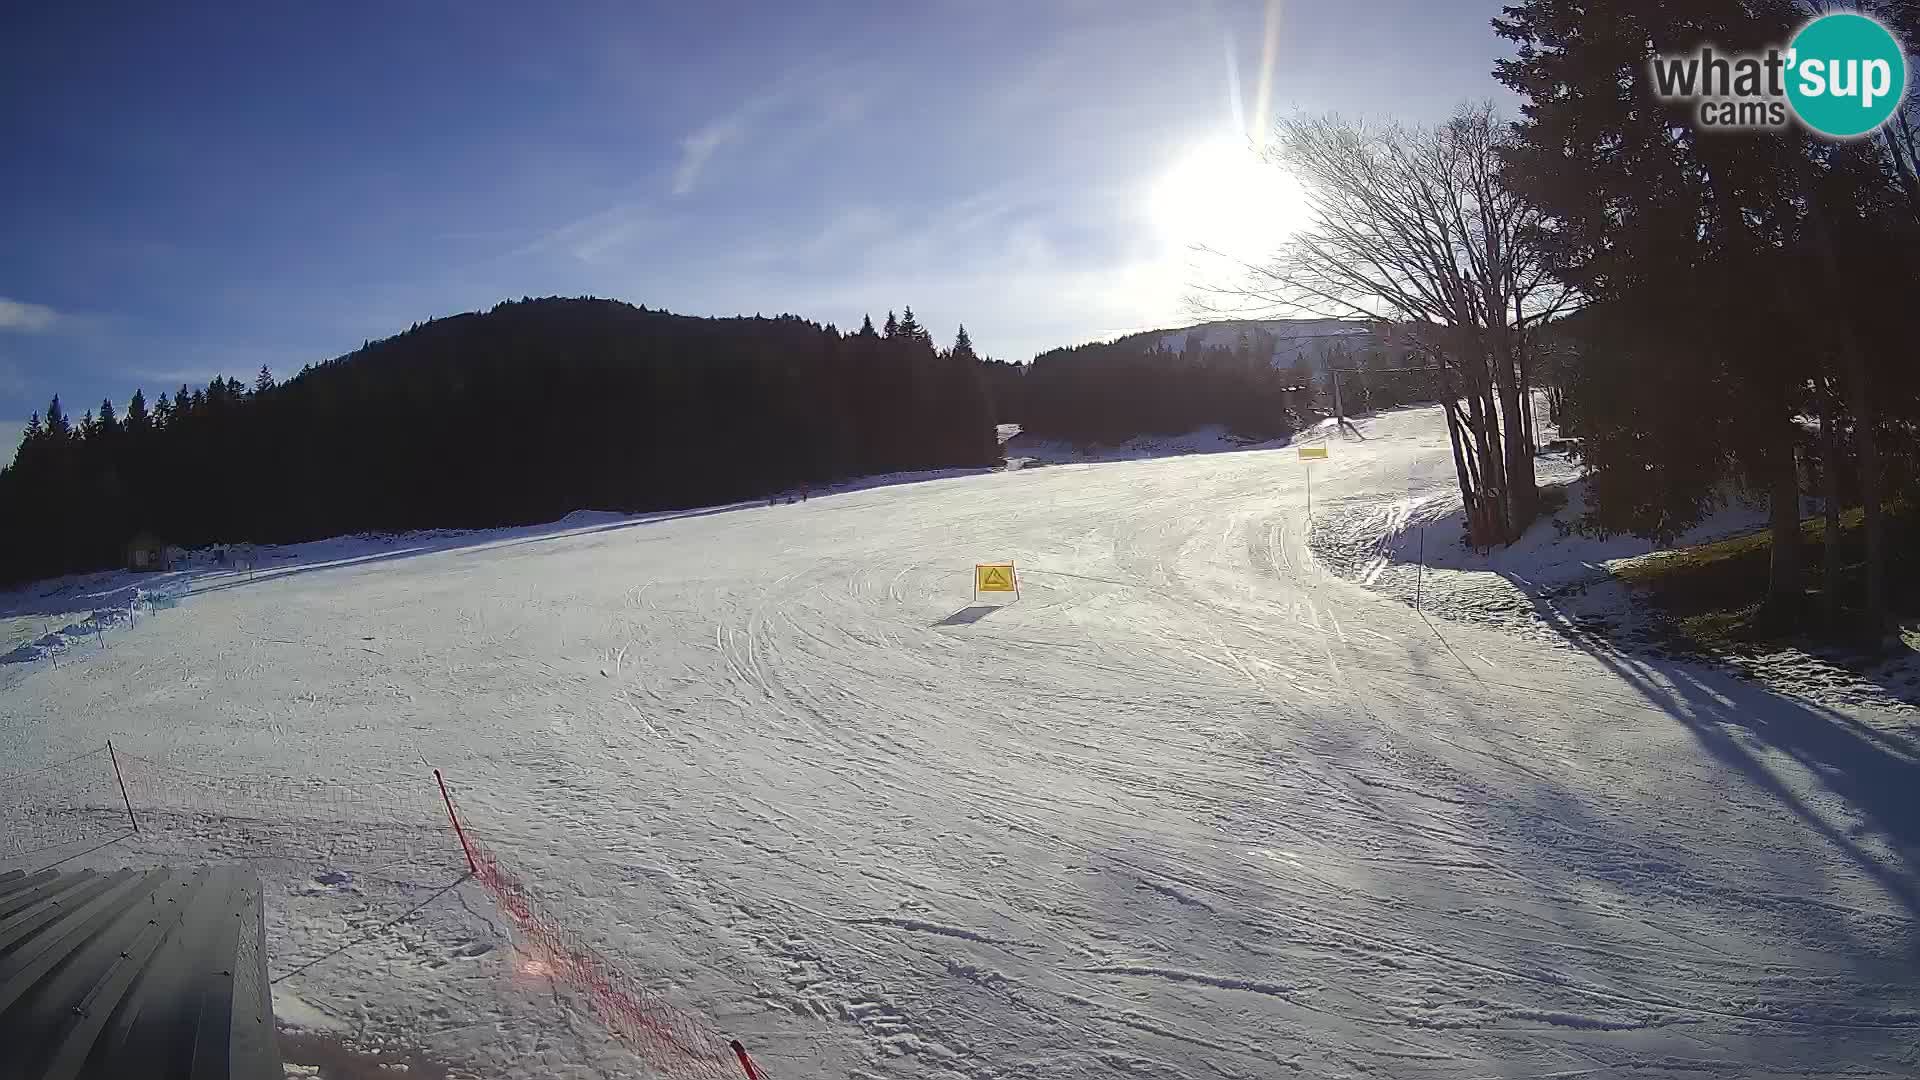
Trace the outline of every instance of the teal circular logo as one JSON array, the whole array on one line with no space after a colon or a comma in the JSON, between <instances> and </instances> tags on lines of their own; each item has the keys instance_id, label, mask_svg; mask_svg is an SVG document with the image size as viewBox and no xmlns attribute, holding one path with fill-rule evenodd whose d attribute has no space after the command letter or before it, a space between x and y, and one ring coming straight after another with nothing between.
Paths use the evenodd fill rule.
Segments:
<instances>
[{"instance_id":1,"label":"teal circular logo","mask_svg":"<svg viewBox=\"0 0 1920 1080\"><path fill-rule=\"evenodd\" d=\"M1845 138L1871 133L1887 120L1899 106L1907 88L1907 63L1899 42L1889 30L1873 18L1850 12L1826 14L1806 24L1790 43L1787 94L1791 106L1804 124L1823 135Z\"/></svg>"}]
</instances>

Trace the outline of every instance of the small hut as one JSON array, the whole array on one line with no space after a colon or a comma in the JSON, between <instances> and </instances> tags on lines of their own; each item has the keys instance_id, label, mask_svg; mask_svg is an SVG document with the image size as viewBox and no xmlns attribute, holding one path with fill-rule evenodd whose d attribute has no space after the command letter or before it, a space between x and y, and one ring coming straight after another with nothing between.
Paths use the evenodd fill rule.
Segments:
<instances>
[{"instance_id":1,"label":"small hut","mask_svg":"<svg viewBox=\"0 0 1920 1080\"><path fill-rule=\"evenodd\" d=\"M126 567L135 571L157 571L169 569L171 560L168 546L152 533L144 530L131 537L126 546Z\"/></svg>"}]
</instances>

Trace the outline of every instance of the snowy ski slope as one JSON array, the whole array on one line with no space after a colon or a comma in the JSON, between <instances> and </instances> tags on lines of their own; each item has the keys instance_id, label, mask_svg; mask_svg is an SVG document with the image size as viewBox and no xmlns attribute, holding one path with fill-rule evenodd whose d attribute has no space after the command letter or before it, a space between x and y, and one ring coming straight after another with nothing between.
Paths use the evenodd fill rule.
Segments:
<instances>
[{"instance_id":1,"label":"snowy ski slope","mask_svg":"<svg viewBox=\"0 0 1920 1080\"><path fill-rule=\"evenodd\" d=\"M745 1039L774 1077L1069 1077L1910 1076L1920 1073L1917 733L1897 716L1819 709L1701 669L1634 660L1435 618L1321 572L1306 554L1302 463L1281 448L967 476L661 520L518 532L267 570L113 633L107 649L5 674L0 755L21 768L88 750L109 735L149 757L209 771L412 781L431 763L445 769L476 824L555 908L672 998ZM486 1076L645 1076L564 994L519 973L482 895L469 882L395 929L275 986L283 1019L412 1046ZM1442 495L1453 482L1437 412L1384 416L1314 469L1314 500ZM284 943L349 936L352 913L303 916L301 882L285 882L272 931ZM1017 561L1023 599L995 608L968 599L972 562ZM126 844L82 859L110 863L153 853Z\"/></svg>"}]
</instances>

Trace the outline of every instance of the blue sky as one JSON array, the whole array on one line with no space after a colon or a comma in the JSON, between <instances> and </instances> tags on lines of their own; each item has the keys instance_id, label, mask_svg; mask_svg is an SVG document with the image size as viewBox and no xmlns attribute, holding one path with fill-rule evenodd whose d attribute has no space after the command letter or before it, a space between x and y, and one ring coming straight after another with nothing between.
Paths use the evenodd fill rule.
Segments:
<instances>
[{"instance_id":1,"label":"blue sky","mask_svg":"<svg viewBox=\"0 0 1920 1080\"><path fill-rule=\"evenodd\" d=\"M429 318L525 295L603 295L692 314L795 313L845 327L909 304L944 342L964 320L979 349L1003 358L1185 320L1190 232L1223 227L1204 148L1229 146L1263 115L1259 90L1270 15L1275 32L1266 115L1297 109L1434 121L1464 98L1507 100L1488 72L1503 46L1488 27L1500 0L1206 1L730 4L703 3L38 5L10 15L0 55L0 236L0 456L11 454L21 422L57 391L70 413L231 373L247 382L263 362L283 376Z\"/></svg>"}]
</instances>

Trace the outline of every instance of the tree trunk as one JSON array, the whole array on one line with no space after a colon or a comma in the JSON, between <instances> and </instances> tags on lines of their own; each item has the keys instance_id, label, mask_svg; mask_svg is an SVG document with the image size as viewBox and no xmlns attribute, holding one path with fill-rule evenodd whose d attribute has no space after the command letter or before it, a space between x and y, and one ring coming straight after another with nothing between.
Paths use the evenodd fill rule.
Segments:
<instances>
[{"instance_id":1,"label":"tree trunk","mask_svg":"<svg viewBox=\"0 0 1920 1080\"><path fill-rule=\"evenodd\" d=\"M1460 422L1456 413L1456 403L1449 401L1442 405L1447 421L1457 480L1463 499L1463 507L1469 523L1470 535L1475 519L1475 506L1476 502L1474 485L1470 481L1468 460L1463 453L1461 442ZM1478 537L1472 537L1476 542Z\"/></svg>"},{"instance_id":2,"label":"tree trunk","mask_svg":"<svg viewBox=\"0 0 1920 1080\"><path fill-rule=\"evenodd\" d=\"M1445 403L1453 426L1450 432L1459 444L1456 454L1456 470L1460 476L1461 483L1477 497L1483 496L1485 491L1478 469L1478 452L1473 441L1473 431L1467 419L1461 415L1458 401L1450 398Z\"/></svg>"},{"instance_id":3,"label":"tree trunk","mask_svg":"<svg viewBox=\"0 0 1920 1080\"><path fill-rule=\"evenodd\" d=\"M1518 353L1518 370L1522 415L1527 435L1527 441L1530 448L1536 452L1539 444L1536 434L1534 405L1533 401L1529 358L1530 352L1523 341Z\"/></svg>"},{"instance_id":4,"label":"tree trunk","mask_svg":"<svg viewBox=\"0 0 1920 1080\"><path fill-rule=\"evenodd\" d=\"M1885 564L1879 463L1875 430L1875 416L1866 384L1868 374L1849 327L1841 336L1843 353L1847 355L1850 372L1847 380L1850 409L1853 414L1863 516L1862 524L1865 542L1865 592L1863 608L1863 628L1874 642L1879 642L1886 632L1888 617L1885 582Z\"/></svg>"},{"instance_id":5,"label":"tree trunk","mask_svg":"<svg viewBox=\"0 0 1920 1080\"><path fill-rule=\"evenodd\" d=\"M1784 420L1775 425L1775 436L1767 454L1772 542L1767 602L1768 616L1783 626L1791 625L1805 600L1799 520L1799 486L1792 425Z\"/></svg>"},{"instance_id":6,"label":"tree trunk","mask_svg":"<svg viewBox=\"0 0 1920 1080\"><path fill-rule=\"evenodd\" d=\"M1488 476L1489 501L1485 508L1498 543L1506 543L1512 539L1511 523L1508 514L1508 500L1509 478L1506 474L1506 465L1502 417L1497 409L1494 391L1491 386L1483 384L1482 419L1482 441L1483 475Z\"/></svg>"},{"instance_id":7,"label":"tree trunk","mask_svg":"<svg viewBox=\"0 0 1920 1080\"><path fill-rule=\"evenodd\" d=\"M1483 353L1469 362L1479 365L1468 396L1468 425L1473 435L1470 445L1477 457L1479 481L1478 488L1483 498L1482 514L1489 536L1475 538L1485 546L1507 541L1506 505L1499 420L1490 391L1486 385Z\"/></svg>"},{"instance_id":8,"label":"tree trunk","mask_svg":"<svg viewBox=\"0 0 1920 1080\"><path fill-rule=\"evenodd\" d=\"M1820 433L1825 530L1823 567L1822 604L1825 624L1830 635L1840 632L1840 501L1838 440L1833 417L1835 403L1829 388L1820 394Z\"/></svg>"},{"instance_id":9,"label":"tree trunk","mask_svg":"<svg viewBox=\"0 0 1920 1080\"><path fill-rule=\"evenodd\" d=\"M1804 585L1798 523L1798 479L1794 451L1791 377L1769 373L1764 363L1756 363L1731 341L1725 343L1738 359L1729 367L1751 396L1741 406L1754 409L1761 420L1758 469L1765 477L1769 491L1772 540L1771 562L1764 616L1790 626L1804 603ZM1733 192L1731 176L1740 174L1728 143L1708 138L1696 144L1708 167L1708 188L1730 239L1731 250L1721 257L1722 269L1742 282L1748 292L1773 291L1783 306L1791 304L1779 275L1759 255L1762 246ZM1818 204L1806 179L1804 159L1796 148L1788 149L1810 205Z\"/></svg>"},{"instance_id":10,"label":"tree trunk","mask_svg":"<svg viewBox=\"0 0 1920 1080\"><path fill-rule=\"evenodd\" d=\"M1503 498L1507 542L1515 541L1533 520L1536 492L1529 432L1526 428L1519 387L1517 345L1510 327L1496 324L1487 335L1485 357L1489 365L1492 384L1498 398L1501 429L1499 443L1504 477Z\"/></svg>"},{"instance_id":11,"label":"tree trunk","mask_svg":"<svg viewBox=\"0 0 1920 1080\"><path fill-rule=\"evenodd\" d=\"M1530 525L1534 515L1537 494L1529 432L1525 429L1519 391L1511 374L1500 389L1502 414L1505 420L1504 438L1508 541L1515 540Z\"/></svg>"},{"instance_id":12,"label":"tree trunk","mask_svg":"<svg viewBox=\"0 0 1920 1080\"><path fill-rule=\"evenodd\" d=\"M1875 413L1868 383L1868 369L1851 320L1844 311L1830 321L1844 365L1849 406L1853 416L1860 479L1866 564L1863 630L1877 644L1886 633L1887 623L1883 529ZM1813 188L1805 161L1795 156L1797 179L1807 203L1814 243L1828 285L1836 290L1835 295L1847 295L1836 257L1825 211Z\"/></svg>"}]
</instances>

